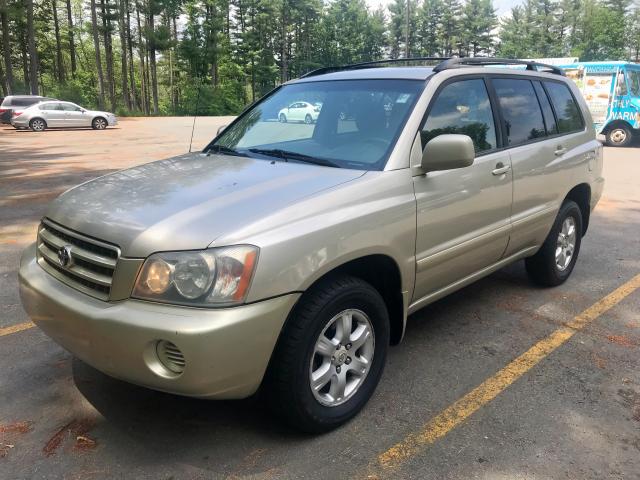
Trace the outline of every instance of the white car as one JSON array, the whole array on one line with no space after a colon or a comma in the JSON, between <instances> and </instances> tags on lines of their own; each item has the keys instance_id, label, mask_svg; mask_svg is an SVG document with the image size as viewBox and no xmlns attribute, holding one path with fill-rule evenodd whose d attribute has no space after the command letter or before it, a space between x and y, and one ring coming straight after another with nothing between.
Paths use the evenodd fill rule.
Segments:
<instances>
[{"instance_id":1,"label":"white car","mask_svg":"<svg viewBox=\"0 0 640 480\"><path fill-rule=\"evenodd\" d=\"M31 106L12 118L11 123L15 128L30 128L34 131L39 132L47 128L60 127L92 127L93 129L100 130L104 129L108 126L115 126L117 122L116 116L109 112L93 111L85 109L71 102L59 101L44 101Z\"/></svg>"},{"instance_id":2,"label":"white car","mask_svg":"<svg viewBox=\"0 0 640 480\"><path fill-rule=\"evenodd\" d=\"M315 106L306 102L295 102L280 110L278 115L278 119L281 123L285 123L293 121L298 121L310 124L316 121L321 107L317 105Z\"/></svg>"}]
</instances>

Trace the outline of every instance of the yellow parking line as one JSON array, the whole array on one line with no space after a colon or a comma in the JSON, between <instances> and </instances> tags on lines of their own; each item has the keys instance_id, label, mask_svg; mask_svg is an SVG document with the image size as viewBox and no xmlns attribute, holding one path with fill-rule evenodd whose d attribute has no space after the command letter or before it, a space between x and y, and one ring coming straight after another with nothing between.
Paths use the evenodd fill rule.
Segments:
<instances>
[{"instance_id":1,"label":"yellow parking line","mask_svg":"<svg viewBox=\"0 0 640 480\"><path fill-rule=\"evenodd\" d=\"M490 378L445 409L423 426L419 432L409 434L406 438L379 455L374 463L370 466L368 478L377 478L386 476L391 470L398 467L405 461L433 443L461 424L475 412L488 403L542 360L572 337L578 331L613 307L630 294L640 287L640 274L639 274L585 310L564 326L551 333Z\"/></svg>"},{"instance_id":2,"label":"yellow parking line","mask_svg":"<svg viewBox=\"0 0 640 480\"><path fill-rule=\"evenodd\" d=\"M8 335L29 329L35 326L32 322L28 321L30 322L26 322L14 325L8 327L0 328L0 337Z\"/></svg>"}]
</instances>

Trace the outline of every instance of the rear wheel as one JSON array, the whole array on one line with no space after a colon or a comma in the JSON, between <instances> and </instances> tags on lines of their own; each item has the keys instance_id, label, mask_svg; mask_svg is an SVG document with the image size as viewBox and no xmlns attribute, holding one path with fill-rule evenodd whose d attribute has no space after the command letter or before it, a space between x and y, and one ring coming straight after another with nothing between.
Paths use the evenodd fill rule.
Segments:
<instances>
[{"instance_id":1,"label":"rear wheel","mask_svg":"<svg viewBox=\"0 0 640 480\"><path fill-rule=\"evenodd\" d=\"M379 293L369 284L357 278L345 276L323 282L305 294L296 307L283 332L271 362L266 380L265 388L271 408L290 425L297 429L309 432L321 432L335 428L349 420L361 410L374 392L382 373L389 343L389 321L386 306Z\"/></svg>"},{"instance_id":2,"label":"rear wheel","mask_svg":"<svg viewBox=\"0 0 640 480\"><path fill-rule=\"evenodd\" d=\"M96 130L104 130L107 126L107 122L104 118L100 117L98 117L93 120L92 124L92 128Z\"/></svg>"},{"instance_id":3,"label":"rear wheel","mask_svg":"<svg viewBox=\"0 0 640 480\"><path fill-rule=\"evenodd\" d=\"M606 141L607 145L615 147L624 147L628 146L631 142L633 137L633 132L629 126L623 125L617 125L609 130L606 135Z\"/></svg>"},{"instance_id":4,"label":"rear wheel","mask_svg":"<svg viewBox=\"0 0 640 480\"><path fill-rule=\"evenodd\" d=\"M29 125L32 131L36 132L40 132L45 130L47 127L45 120L39 118L35 118L30 121Z\"/></svg>"},{"instance_id":5,"label":"rear wheel","mask_svg":"<svg viewBox=\"0 0 640 480\"><path fill-rule=\"evenodd\" d=\"M305 117L305 123L307 124L311 124L313 120L312 121L312 116L309 114L308 113Z\"/></svg>"},{"instance_id":6,"label":"rear wheel","mask_svg":"<svg viewBox=\"0 0 640 480\"><path fill-rule=\"evenodd\" d=\"M556 286L562 284L570 275L576 263L581 245L582 231L582 216L580 208L575 202L568 200L562 206L550 232L539 251L533 256L525 260L527 272L533 281L543 286Z\"/></svg>"}]
</instances>

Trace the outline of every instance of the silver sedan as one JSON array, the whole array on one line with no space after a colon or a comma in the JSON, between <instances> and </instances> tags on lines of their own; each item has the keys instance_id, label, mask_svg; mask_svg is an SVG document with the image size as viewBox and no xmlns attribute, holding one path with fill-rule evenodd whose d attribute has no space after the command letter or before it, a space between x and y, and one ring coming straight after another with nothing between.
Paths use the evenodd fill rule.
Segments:
<instances>
[{"instance_id":1,"label":"silver sedan","mask_svg":"<svg viewBox=\"0 0 640 480\"><path fill-rule=\"evenodd\" d=\"M97 130L102 130L109 126L113 126L117 124L117 119L113 113L87 110L71 102L57 101L48 101L38 103L27 108L21 112L14 112L14 116L10 123L16 128L30 128L34 131L41 131L51 127L91 127Z\"/></svg>"}]
</instances>

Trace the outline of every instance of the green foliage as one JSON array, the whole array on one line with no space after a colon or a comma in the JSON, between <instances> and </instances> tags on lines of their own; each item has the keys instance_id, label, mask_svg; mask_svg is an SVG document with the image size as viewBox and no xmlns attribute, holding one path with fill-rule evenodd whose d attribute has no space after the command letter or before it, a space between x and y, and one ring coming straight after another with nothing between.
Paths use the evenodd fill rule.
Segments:
<instances>
[{"instance_id":1,"label":"green foliage","mask_svg":"<svg viewBox=\"0 0 640 480\"><path fill-rule=\"evenodd\" d=\"M372 10L365 0L92 0L71 0L69 12L66 0L34 0L34 35L37 51L38 83L40 93L73 101L90 108L105 104L120 114L155 113L162 115L187 115L195 112L198 95L200 115L234 114L281 83L323 66L346 64L390 57L418 56L459 56L495 55L516 58L576 56L584 60L637 60L640 55L640 4L631 0L525 0L498 22L492 0L391 0L386 7ZM4 83L2 92L27 93L29 88L29 35L25 12L26 0L3 0L7 8L0 12L7 20L9 43L0 47L0 51L11 64L12 84ZM96 45L92 33L92 2L95 6L97 45L101 65L96 64ZM0 75L6 80L5 60ZM77 67L72 71L72 50ZM105 99L99 96L101 82Z\"/></svg>"}]
</instances>

